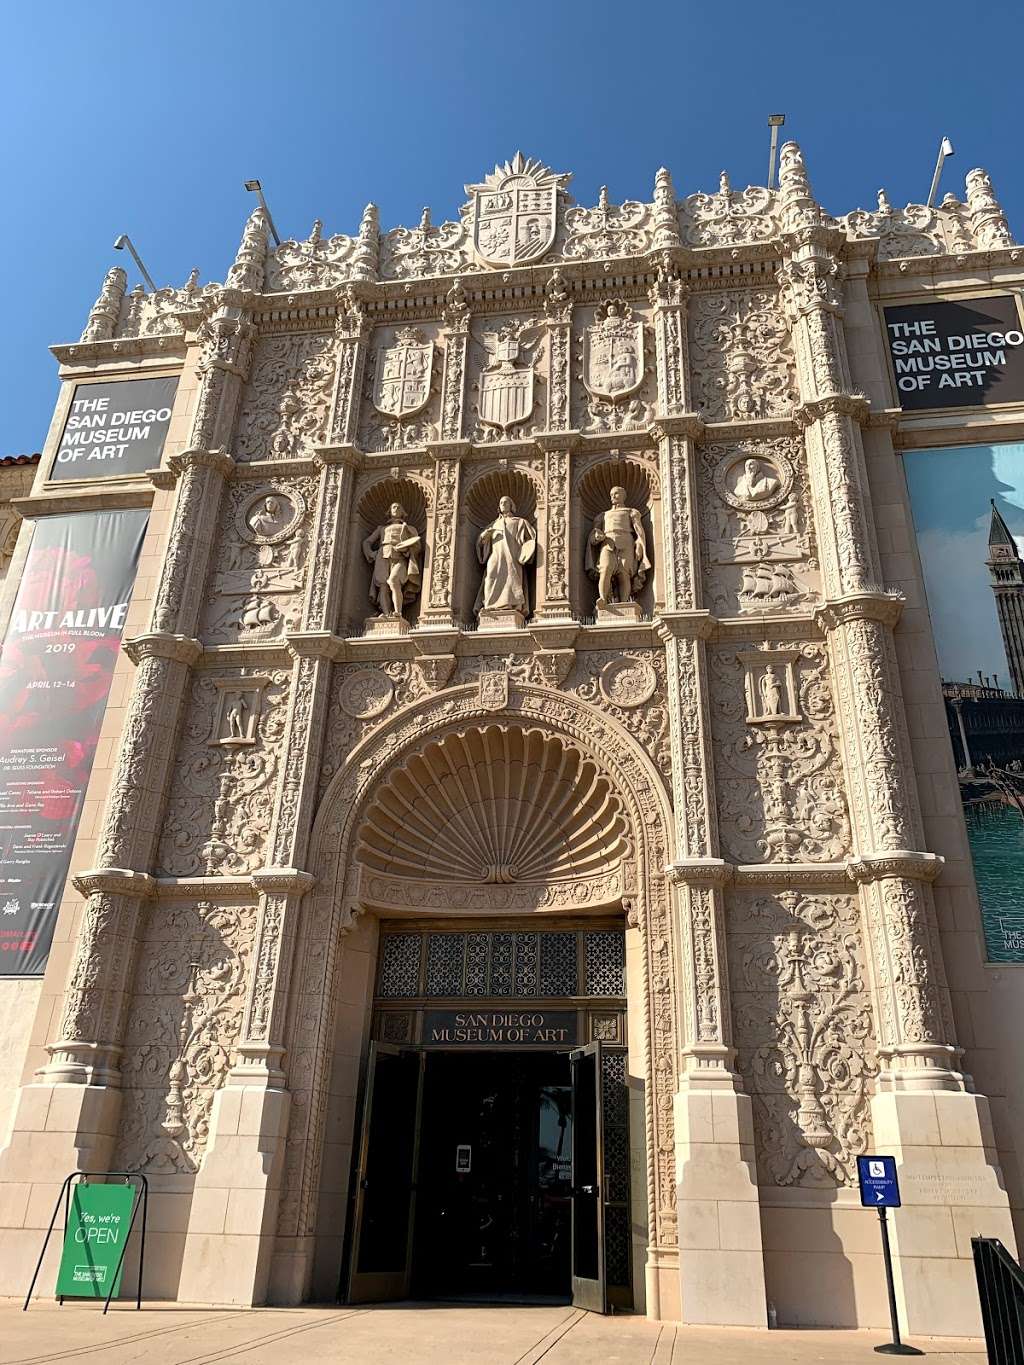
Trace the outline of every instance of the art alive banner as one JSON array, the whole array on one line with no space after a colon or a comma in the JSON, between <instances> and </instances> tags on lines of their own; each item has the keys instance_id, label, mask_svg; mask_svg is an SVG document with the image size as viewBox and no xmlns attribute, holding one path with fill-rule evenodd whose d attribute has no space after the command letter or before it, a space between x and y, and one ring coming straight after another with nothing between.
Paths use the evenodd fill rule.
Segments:
<instances>
[{"instance_id":1,"label":"art alive banner","mask_svg":"<svg viewBox=\"0 0 1024 1365\"><path fill-rule=\"evenodd\" d=\"M81 513L38 520L0 658L0 975L41 974L45 967L124 626L149 513L130 510Z\"/></svg>"},{"instance_id":2,"label":"art alive banner","mask_svg":"<svg viewBox=\"0 0 1024 1365\"><path fill-rule=\"evenodd\" d=\"M49 475L50 481L66 481L140 474L159 465L169 425L178 379L168 377L85 384L76 387L58 450Z\"/></svg>"},{"instance_id":3,"label":"art alive banner","mask_svg":"<svg viewBox=\"0 0 1024 1365\"><path fill-rule=\"evenodd\" d=\"M954 757L980 902L988 960L1024 963L1024 557L1024 444L1006 443L906 452L904 458L941 676L946 726Z\"/></svg>"}]
</instances>

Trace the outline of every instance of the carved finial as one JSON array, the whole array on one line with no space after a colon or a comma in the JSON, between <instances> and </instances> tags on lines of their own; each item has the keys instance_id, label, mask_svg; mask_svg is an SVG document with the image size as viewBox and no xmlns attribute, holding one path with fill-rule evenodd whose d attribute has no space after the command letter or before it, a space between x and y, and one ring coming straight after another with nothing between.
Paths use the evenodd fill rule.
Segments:
<instances>
[{"instance_id":1,"label":"carved finial","mask_svg":"<svg viewBox=\"0 0 1024 1365\"><path fill-rule=\"evenodd\" d=\"M892 206L890 201L884 188L880 188L877 193L877 198L878 212L884 214L892 214Z\"/></svg>"},{"instance_id":2,"label":"carved finial","mask_svg":"<svg viewBox=\"0 0 1024 1365\"><path fill-rule=\"evenodd\" d=\"M369 203L364 210L360 224L357 243L352 259L352 274L355 279L374 280L378 277L380 238L378 209L375 204Z\"/></svg>"},{"instance_id":3,"label":"carved finial","mask_svg":"<svg viewBox=\"0 0 1024 1365\"><path fill-rule=\"evenodd\" d=\"M126 288L127 278L125 270L115 265L106 273L100 293L90 311L85 328L81 337L82 342L105 340L112 338L116 328Z\"/></svg>"},{"instance_id":4,"label":"carved finial","mask_svg":"<svg viewBox=\"0 0 1024 1365\"><path fill-rule=\"evenodd\" d=\"M561 271L557 266L544 286L545 298L545 306L548 316L554 320L561 320L568 321L571 311L570 295Z\"/></svg>"},{"instance_id":5,"label":"carved finial","mask_svg":"<svg viewBox=\"0 0 1024 1365\"><path fill-rule=\"evenodd\" d=\"M337 333L351 336L360 333L365 325L366 317L364 308L352 284L348 282L338 293L338 308L335 329Z\"/></svg>"},{"instance_id":6,"label":"carved finial","mask_svg":"<svg viewBox=\"0 0 1024 1365\"><path fill-rule=\"evenodd\" d=\"M600 186L599 193L598 206L601 210L606 211L609 203L607 186Z\"/></svg>"},{"instance_id":7,"label":"carved finial","mask_svg":"<svg viewBox=\"0 0 1024 1365\"><path fill-rule=\"evenodd\" d=\"M652 245L656 249L661 250L681 245L678 222L675 193L670 173L667 168L662 167L656 172L654 191L654 232Z\"/></svg>"},{"instance_id":8,"label":"carved finial","mask_svg":"<svg viewBox=\"0 0 1024 1365\"><path fill-rule=\"evenodd\" d=\"M720 174L720 194L727 198L731 195L731 186L729 177L727 172L724 169Z\"/></svg>"},{"instance_id":9,"label":"carved finial","mask_svg":"<svg viewBox=\"0 0 1024 1365\"><path fill-rule=\"evenodd\" d=\"M310 245L315 248L321 242L323 223L319 218L315 218L313 223L309 239Z\"/></svg>"},{"instance_id":10,"label":"carved finial","mask_svg":"<svg viewBox=\"0 0 1024 1365\"><path fill-rule=\"evenodd\" d=\"M796 142L788 141L781 148L779 175L779 188L781 215L785 230L790 231L809 224L817 224L821 219L820 210L814 199L801 150Z\"/></svg>"},{"instance_id":11,"label":"carved finial","mask_svg":"<svg viewBox=\"0 0 1024 1365\"><path fill-rule=\"evenodd\" d=\"M198 284L200 272L198 267L194 267L191 271L184 287L184 291L189 295L194 293Z\"/></svg>"},{"instance_id":12,"label":"carved finial","mask_svg":"<svg viewBox=\"0 0 1024 1365\"><path fill-rule=\"evenodd\" d=\"M262 290L269 228L268 216L262 207L257 207L250 216L246 224L235 260L229 270L226 283L229 288L258 292Z\"/></svg>"},{"instance_id":13,"label":"carved finial","mask_svg":"<svg viewBox=\"0 0 1024 1365\"><path fill-rule=\"evenodd\" d=\"M431 218L431 211L428 205L423 207L419 226L421 231L426 232L432 227Z\"/></svg>"},{"instance_id":14,"label":"carved finial","mask_svg":"<svg viewBox=\"0 0 1024 1365\"><path fill-rule=\"evenodd\" d=\"M1006 217L995 195L991 179L984 169L975 168L966 175L966 202L976 245L980 248L995 248L1013 245L1013 240Z\"/></svg>"}]
</instances>

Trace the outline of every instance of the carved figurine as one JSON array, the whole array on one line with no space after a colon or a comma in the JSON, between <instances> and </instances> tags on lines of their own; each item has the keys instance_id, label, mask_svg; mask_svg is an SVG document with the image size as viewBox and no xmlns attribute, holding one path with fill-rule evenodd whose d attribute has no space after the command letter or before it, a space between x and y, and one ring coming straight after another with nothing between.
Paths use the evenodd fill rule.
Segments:
<instances>
[{"instance_id":1,"label":"carved figurine","mask_svg":"<svg viewBox=\"0 0 1024 1365\"><path fill-rule=\"evenodd\" d=\"M414 526L407 522L404 508L397 502L390 505L388 522L376 528L361 544L366 561L374 566L368 594L382 616L401 616L405 605L414 599L420 588L419 554L421 543L421 536Z\"/></svg>"},{"instance_id":2,"label":"carved figurine","mask_svg":"<svg viewBox=\"0 0 1024 1365\"><path fill-rule=\"evenodd\" d=\"M245 739L247 735L247 725L248 705L243 694L237 693L232 696L226 708L226 716L228 737L234 739Z\"/></svg>"},{"instance_id":3,"label":"carved figurine","mask_svg":"<svg viewBox=\"0 0 1024 1365\"><path fill-rule=\"evenodd\" d=\"M733 491L735 497L755 502L763 501L773 496L780 488L780 481L771 470L770 466L764 464L756 458L747 458L744 463L744 471L735 484Z\"/></svg>"},{"instance_id":4,"label":"carved figurine","mask_svg":"<svg viewBox=\"0 0 1024 1365\"><path fill-rule=\"evenodd\" d=\"M781 714L782 692L782 687L773 665L769 664L759 682L759 689L761 697L764 716L777 716Z\"/></svg>"},{"instance_id":5,"label":"carved figurine","mask_svg":"<svg viewBox=\"0 0 1024 1365\"><path fill-rule=\"evenodd\" d=\"M596 518L586 546L586 571L598 581L598 607L615 602L629 602L641 591L651 566L647 551L646 538L639 511L626 505L626 493L622 487L613 487L610 492L611 507Z\"/></svg>"},{"instance_id":6,"label":"carved figurine","mask_svg":"<svg viewBox=\"0 0 1024 1365\"><path fill-rule=\"evenodd\" d=\"M484 611L517 611L525 615L529 613L524 568L533 558L536 550L536 531L526 519L517 515L515 503L511 497L505 496L499 500L499 515L478 535L476 548L479 562L484 565L484 572L474 609L477 615Z\"/></svg>"}]
</instances>

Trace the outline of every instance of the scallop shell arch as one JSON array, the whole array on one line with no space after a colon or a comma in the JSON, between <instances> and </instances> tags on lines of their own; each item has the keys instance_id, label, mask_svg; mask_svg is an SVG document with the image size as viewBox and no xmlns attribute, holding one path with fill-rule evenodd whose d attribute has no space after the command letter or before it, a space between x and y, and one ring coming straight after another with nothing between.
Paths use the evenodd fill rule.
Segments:
<instances>
[{"instance_id":1,"label":"scallop shell arch","mask_svg":"<svg viewBox=\"0 0 1024 1365\"><path fill-rule=\"evenodd\" d=\"M492 725L462 730L432 741L389 776L367 810L357 837L356 861L381 874L418 880L471 883L554 882L600 874L617 868L629 851L626 818L609 779L590 758L558 736L535 729Z\"/></svg>"},{"instance_id":2,"label":"scallop shell arch","mask_svg":"<svg viewBox=\"0 0 1024 1365\"><path fill-rule=\"evenodd\" d=\"M531 475L520 469L511 468L507 470L489 470L478 475L465 485L463 500L466 515L475 525L486 526L498 515L498 502L502 496L511 496L515 502L518 514L532 520L536 516L537 508L543 501L543 490Z\"/></svg>"}]
</instances>

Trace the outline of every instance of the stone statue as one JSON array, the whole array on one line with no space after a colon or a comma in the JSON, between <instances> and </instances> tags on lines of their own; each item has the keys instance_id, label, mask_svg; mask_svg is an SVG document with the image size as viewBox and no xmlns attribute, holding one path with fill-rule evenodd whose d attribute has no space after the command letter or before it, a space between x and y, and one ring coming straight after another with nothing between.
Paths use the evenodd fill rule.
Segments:
<instances>
[{"instance_id":1,"label":"stone statue","mask_svg":"<svg viewBox=\"0 0 1024 1365\"><path fill-rule=\"evenodd\" d=\"M770 466L762 466L762 462L755 458L748 458L744 463L744 471L735 484L733 491L735 497L756 502L765 500L773 496L780 488L780 481L770 470Z\"/></svg>"},{"instance_id":2,"label":"stone statue","mask_svg":"<svg viewBox=\"0 0 1024 1365\"><path fill-rule=\"evenodd\" d=\"M233 694L226 709L226 716L228 732L228 737L232 739L243 739L247 737L247 716L248 708L245 698L241 693Z\"/></svg>"},{"instance_id":3,"label":"stone statue","mask_svg":"<svg viewBox=\"0 0 1024 1365\"><path fill-rule=\"evenodd\" d=\"M362 542L363 555L373 568L369 592L370 600L375 603L381 616L401 616L405 605L414 599L420 588L419 556L421 537L415 527L406 521L406 514L400 503L391 503L388 522L378 527Z\"/></svg>"},{"instance_id":4,"label":"stone statue","mask_svg":"<svg viewBox=\"0 0 1024 1365\"><path fill-rule=\"evenodd\" d=\"M478 536L476 544L478 561L485 566L474 609L477 615L487 612L516 612L524 617L530 613L523 567L533 559L536 549L536 532L526 519L517 515L515 503L511 497L505 496L499 500L498 516Z\"/></svg>"},{"instance_id":5,"label":"stone statue","mask_svg":"<svg viewBox=\"0 0 1024 1365\"><path fill-rule=\"evenodd\" d=\"M764 717L781 715L782 687L775 670L774 665L769 664L760 680L759 686Z\"/></svg>"},{"instance_id":6,"label":"stone statue","mask_svg":"<svg viewBox=\"0 0 1024 1365\"><path fill-rule=\"evenodd\" d=\"M626 505L626 493L622 487L613 487L610 492L611 507L595 519L586 547L586 571L598 581L598 608L607 607L615 603L628 603L642 588L651 565L647 552L646 538L639 511Z\"/></svg>"}]
</instances>

